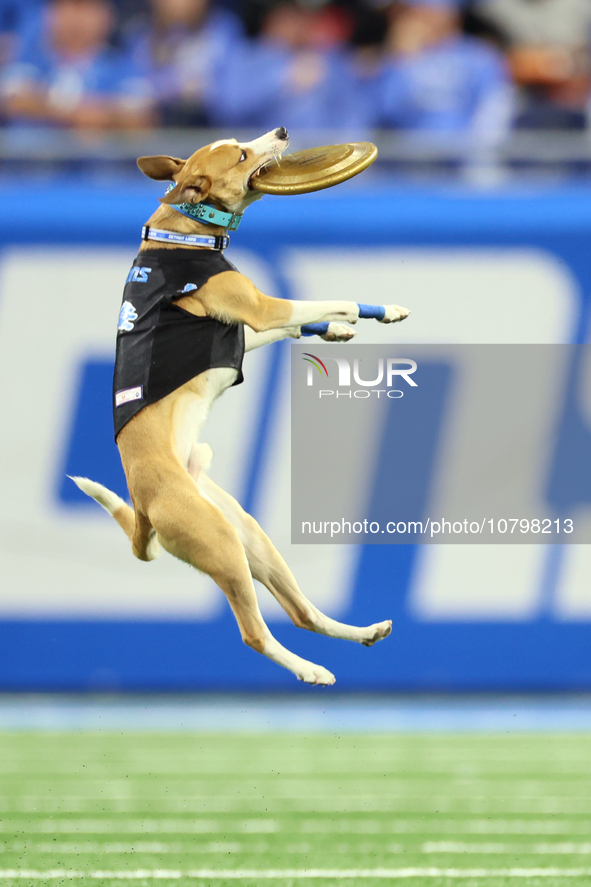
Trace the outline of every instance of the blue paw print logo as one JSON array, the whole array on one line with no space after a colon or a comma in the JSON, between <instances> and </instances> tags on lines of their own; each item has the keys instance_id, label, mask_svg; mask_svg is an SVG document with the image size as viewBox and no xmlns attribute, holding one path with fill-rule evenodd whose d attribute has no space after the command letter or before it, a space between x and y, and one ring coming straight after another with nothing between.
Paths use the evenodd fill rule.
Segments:
<instances>
[{"instance_id":1,"label":"blue paw print logo","mask_svg":"<svg viewBox=\"0 0 591 887\"><path fill-rule=\"evenodd\" d=\"M118 330L130 332L134 327L134 322L138 317L138 313L132 304L127 300L123 302L120 312L118 324Z\"/></svg>"}]
</instances>

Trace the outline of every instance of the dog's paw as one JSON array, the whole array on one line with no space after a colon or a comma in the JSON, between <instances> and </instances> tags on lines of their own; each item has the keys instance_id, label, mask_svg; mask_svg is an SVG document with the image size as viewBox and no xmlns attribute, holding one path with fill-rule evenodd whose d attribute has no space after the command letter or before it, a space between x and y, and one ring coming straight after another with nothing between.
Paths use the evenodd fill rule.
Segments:
<instances>
[{"instance_id":1,"label":"dog's paw","mask_svg":"<svg viewBox=\"0 0 591 887\"><path fill-rule=\"evenodd\" d=\"M344 324L334 322L330 322L326 333L320 336L321 339L328 342L344 342L349 341L357 335L357 331L352 329Z\"/></svg>"},{"instance_id":2,"label":"dog's paw","mask_svg":"<svg viewBox=\"0 0 591 887\"><path fill-rule=\"evenodd\" d=\"M405 319L411 313L410 310L404 307L396 305L387 305L385 308L385 314L383 319L378 322L384 323L391 323L401 321Z\"/></svg>"},{"instance_id":3,"label":"dog's paw","mask_svg":"<svg viewBox=\"0 0 591 887\"><path fill-rule=\"evenodd\" d=\"M301 328L300 326L296 326L292 327L287 327L287 337L291 337L295 339L299 339L302 337Z\"/></svg>"},{"instance_id":4,"label":"dog's paw","mask_svg":"<svg viewBox=\"0 0 591 887\"><path fill-rule=\"evenodd\" d=\"M385 638L392 632L392 620L387 620L370 626L369 625L365 631L367 634L366 638L360 641L363 645L368 647Z\"/></svg>"},{"instance_id":5,"label":"dog's paw","mask_svg":"<svg viewBox=\"0 0 591 887\"><path fill-rule=\"evenodd\" d=\"M308 662L303 662L301 667L296 674L298 680L315 685L327 686L335 683L336 679L334 675L324 667Z\"/></svg>"}]
</instances>

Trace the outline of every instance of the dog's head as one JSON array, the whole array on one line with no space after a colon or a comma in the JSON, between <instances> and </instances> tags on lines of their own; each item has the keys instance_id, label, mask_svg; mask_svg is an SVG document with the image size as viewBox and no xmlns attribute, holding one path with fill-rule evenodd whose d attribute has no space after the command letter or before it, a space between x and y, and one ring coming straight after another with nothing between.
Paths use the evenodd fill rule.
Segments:
<instances>
[{"instance_id":1,"label":"dog's head","mask_svg":"<svg viewBox=\"0 0 591 887\"><path fill-rule=\"evenodd\" d=\"M250 181L259 169L274 159L278 159L289 144L288 132L282 126L248 143L238 143L235 139L219 141L199 149L187 160L162 155L149 157L140 157L137 162L139 168L148 177L162 181L174 181L176 186L160 200L164 204L199 203L207 200L218 202L230 212L241 213L249 204L263 195L250 187Z\"/></svg>"}]
</instances>

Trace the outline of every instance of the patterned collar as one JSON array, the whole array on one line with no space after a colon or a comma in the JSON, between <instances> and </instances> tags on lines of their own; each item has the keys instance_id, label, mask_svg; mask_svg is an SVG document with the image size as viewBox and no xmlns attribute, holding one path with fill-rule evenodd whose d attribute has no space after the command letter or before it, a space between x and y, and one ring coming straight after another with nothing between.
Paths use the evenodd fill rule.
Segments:
<instances>
[{"instance_id":1,"label":"patterned collar","mask_svg":"<svg viewBox=\"0 0 591 887\"><path fill-rule=\"evenodd\" d=\"M180 204L171 204L171 207L182 214L194 220L206 224L211 224L220 226L226 228L230 231L237 230L243 217L243 213L230 213L219 210L209 204L203 203L194 204L190 203L182 203ZM170 184L166 192L167 193L175 187L174 184Z\"/></svg>"},{"instance_id":2,"label":"patterned collar","mask_svg":"<svg viewBox=\"0 0 591 887\"><path fill-rule=\"evenodd\" d=\"M216 236L210 235L182 234L167 230L155 228L145 225L142 229L142 240L160 242L172 244L179 246L197 247L215 250L224 250L229 244L231 238L227 235L220 235Z\"/></svg>"}]
</instances>

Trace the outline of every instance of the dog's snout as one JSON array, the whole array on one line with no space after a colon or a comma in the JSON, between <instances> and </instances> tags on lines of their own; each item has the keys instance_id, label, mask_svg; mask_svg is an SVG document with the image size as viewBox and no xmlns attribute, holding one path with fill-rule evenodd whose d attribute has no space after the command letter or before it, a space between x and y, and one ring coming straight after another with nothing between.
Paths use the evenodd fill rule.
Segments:
<instances>
[{"instance_id":1,"label":"dog's snout","mask_svg":"<svg viewBox=\"0 0 591 887\"><path fill-rule=\"evenodd\" d=\"M285 127L280 127L275 130L275 135L278 139L283 140L287 140L289 136L287 131Z\"/></svg>"}]
</instances>

